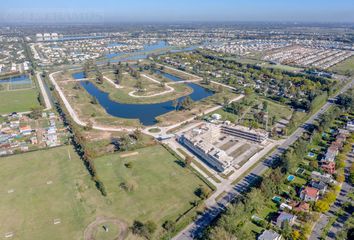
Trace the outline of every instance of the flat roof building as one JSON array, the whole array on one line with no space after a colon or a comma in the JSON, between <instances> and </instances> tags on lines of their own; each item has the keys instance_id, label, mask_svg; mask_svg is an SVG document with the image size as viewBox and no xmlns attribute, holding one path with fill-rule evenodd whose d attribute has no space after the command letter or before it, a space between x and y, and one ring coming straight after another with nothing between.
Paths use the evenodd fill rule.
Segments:
<instances>
[{"instance_id":1,"label":"flat roof building","mask_svg":"<svg viewBox=\"0 0 354 240\"><path fill-rule=\"evenodd\" d=\"M251 129L243 126L235 125L228 125L224 124L222 125L221 126L221 131L222 133L241 138L250 141L261 143L268 139L268 132L265 131L260 129Z\"/></svg>"}]
</instances>

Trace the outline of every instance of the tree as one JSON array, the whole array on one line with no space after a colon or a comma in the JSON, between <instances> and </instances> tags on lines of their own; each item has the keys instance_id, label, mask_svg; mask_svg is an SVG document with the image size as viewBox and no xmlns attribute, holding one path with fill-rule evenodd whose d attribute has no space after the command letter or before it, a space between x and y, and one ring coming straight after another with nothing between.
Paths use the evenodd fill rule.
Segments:
<instances>
[{"instance_id":1,"label":"tree","mask_svg":"<svg viewBox=\"0 0 354 240\"><path fill-rule=\"evenodd\" d=\"M329 210L330 206L328 202L323 200L319 200L315 203L314 210L322 213L328 212L327 211Z\"/></svg>"},{"instance_id":2,"label":"tree","mask_svg":"<svg viewBox=\"0 0 354 240\"><path fill-rule=\"evenodd\" d=\"M188 155L188 156L185 157L185 166L190 166L193 160L193 158Z\"/></svg>"},{"instance_id":3,"label":"tree","mask_svg":"<svg viewBox=\"0 0 354 240\"><path fill-rule=\"evenodd\" d=\"M29 115L30 118L35 119L39 119L42 115L42 109L40 108L33 108L32 107L31 112Z\"/></svg>"},{"instance_id":4,"label":"tree","mask_svg":"<svg viewBox=\"0 0 354 240\"><path fill-rule=\"evenodd\" d=\"M226 96L223 96L223 105L226 106L229 104L230 100L230 98Z\"/></svg>"},{"instance_id":5,"label":"tree","mask_svg":"<svg viewBox=\"0 0 354 240\"><path fill-rule=\"evenodd\" d=\"M170 220L166 220L163 224L162 226L166 231L171 232L169 231L174 231L174 230L176 226L175 222Z\"/></svg>"},{"instance_id":6,"label":"tree","mask_svg":"<svg viewBox=\"0 0 354 240\"><path fill-rule=\"evenodd\" d=\"M96 81L98 84L102 84L103 82L103 77L104 79L102 72L101 71L97 71L96 74Z\"/></svg>"},{"instance_id":7,"label":"tree","mask_svg":"<svg viewBox=\"0 0 354 240\"><path fill-rule=\"evenodd\" d=\"M283 239L290 240L291 240L292 234L292 229L288 221L285 221L283 225L282 232L282 236L285 238Z\"/></svg>"},{"instance_id":8,"label":"tree","mask_svg":"<svg viewBox=\"0 0 354 240\"><path fill-rule=\"evenodd\" d=\"M157 228L156 224L152 221L147 221L145 224L139 221L135 220L131 228L133 234L141 236L146 238L147 239L151 239L151 238L153 234L156 230Z\"/></svg>"},{"instance_id":9,"label":"tree","mask_svg":"<svg viewBox=\"0 0 354 240\"><path fill-rule=\"evenodd\" d=\"M198 187L195 191L195 194L202 199L206 199L209 195L209 193L210 193L208 189L207 189L203 186Z\"/></svg>"},{"instance_id":10,"label":"tree","mask_svg":"<svg viewBox=\"0 0 354 240\"><path fill-rule=\"evenodd\" d=\"M174 101L173 99L172 106L174 107L175 111L177 111L179 104L179 102L176 98Z\"/></svg>"},{"instance_id":11,"label":"tree","mask_svg":"<svg viewBox=\"0 0 354 240\"><path fill-rule=\"evenodd\" d=\"M239 239L237 238L227 231L222 227L216 227L212 229L209 236L209 239L231 240L235 240Z\"/></svg>"},{"instance_id":12,"label":"tree","mask_svg":"<svg viewBox=\"0 0 354 240\"><path fill-rule=\"evenodd\" d=\"M191 96L188 96L184 98L180 104L180 109L185 110L190 110L192 105L193 101L190 97Z\"/></svg>"},{"instance_id":13,"label":"tree","mask_svg":"<svg viewBox=\"0 0 354 240\"><path fill-rule=\"evenodd\" d=\"M141 92L145 89L143 89L143 84L141 80L142 79L138 79L138 80L135 87L136 87L139 92Z\"/></svg>"},{"instance_id":14,"label":"tree","mask_svg":"<svg viewBox=\"0 0 354 240\"><path fill-rule=\"evenodd\" d=\"M248 96L252 94L253 93L253 89L249 87L248 87L244 89L244 92L246 96Z\"/></svg>"}]
</instances>

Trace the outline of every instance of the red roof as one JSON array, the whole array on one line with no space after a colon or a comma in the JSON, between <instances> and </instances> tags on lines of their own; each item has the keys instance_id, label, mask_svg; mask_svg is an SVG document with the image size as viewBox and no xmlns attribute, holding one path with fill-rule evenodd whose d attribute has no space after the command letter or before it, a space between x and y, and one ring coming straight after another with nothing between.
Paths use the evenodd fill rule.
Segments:
<instances>
[{"instance_id":1,"label":"red roof","mask_svg":"<svg viewBox=\"0 0 354 240\"><path fill-rule=\"evenodd\" d=\"M307 187L304 189L304 193L308 196L315 198L318 196L318 190L314 188L310 187Z\"/></svg>"}]
</instances>

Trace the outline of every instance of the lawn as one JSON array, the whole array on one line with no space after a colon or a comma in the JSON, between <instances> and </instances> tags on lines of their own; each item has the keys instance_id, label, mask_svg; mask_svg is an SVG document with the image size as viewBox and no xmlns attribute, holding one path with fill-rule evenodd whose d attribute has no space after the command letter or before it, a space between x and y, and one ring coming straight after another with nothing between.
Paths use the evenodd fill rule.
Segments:
<instances>
[{"instance_id":1,"label":"lawn","mask_svg":"<svg viewBox=\"0 0 354 240\"><path fill-rule=\"evenodd\" d=\"M80 160L71 147L60 147L53 149L22 154L6 157L0 159L0 173L3 183L0 187L1 194L0 203L0 232L2 236L6 233L13 232L14 237L10 239L82 239L82 234L87 224L93 220L95 210L95 206L88 204L90 200L83 196L89 195L91 200L93 198L101 199L89 178ZM54 219L60 219L60 224L54 224Z\"/></svg>"},{"instance_id":2,"label":"lawn","mask_svg":"<svg viewBox=\"0 0 354 240\"><path fill-rule=\"evenodd\" d=\"M330 68L330 70L336 73L344 75L348 75L353 76L354 74L354 56L352 56L344 61Z\"/></svg>"},{"instance_id":3,"label":"lawn","mask_svg":"<svg viewBox=\"0 0 354 240\"><path fill-rule=\"evenodd\" d=\"M147 220L152 220L160 226L166 219L176 220L180 214L185 212L191 208L190 202L198 199L194 193L197 187L201 185L207 187L196 175L189 170L180 166L177 162L177 159L160 145L156 145L137 150L138 154L125 157L123 155L115 154L102 157L95 160L95 164L98 174L103 182L108 193L107 201L115 214L124 220L130 223L134 220L146 221ZM134 186L132 191L125 190L120 186L123 182L128 183L132 186ZM132 167L128 168L126 163L131 163Z\"/></svg>"},{"instance_id":4,"label":"lawn","mask_svg":"<svg viewBox=\"0 0 354 240\"><path fill-rule=\"evenodd\" d=\"M3 182L0 188L2 195L0 201L0 235L13 231L13 239L83 239L83 233L86 227L90 223L98 216L104 216L118 218L125 221L130 225L136 219L143 221L152 220L158 224L161 231L161 224L167 219L176 220L179 215L191 208L190 201L198 199L194 194L194 190L201 185L205 186L201 180L189 170L181 167L176 163L176 159L160 145L150 147L137 150L138 155L127 157L115 154L99 158L94 161L99 176L106 186L108 197L103 198L95 187L81 161L70 146L59 147L48 150L28 153L1 158L0 163L0 172ZM136 189L131 192L127 192L119 187L120 182L129 180L136 182ZM127 162L133 162L133 168L124 167ZM99 228L96 236L106 235ZM110 234L119 230L111 228ZM136 239L131 234L127 239ZM60 224L54 224L54 220L59 220Z\"/></svg>"},{"instance_id":5,"label":"lawn","mask_svg":"<svg viewBox=\"0 0 354 240\"><path fill-rule=\"evenodd\" d=\"M37 98L38 98L38 93L37 89L25 89L27 90L5 91L1 91L0 94L0 114L4 114L14 112L19 112L30 111L32 107L33 108L41 106L40 105Z\"/></svg>"}]
</instances>

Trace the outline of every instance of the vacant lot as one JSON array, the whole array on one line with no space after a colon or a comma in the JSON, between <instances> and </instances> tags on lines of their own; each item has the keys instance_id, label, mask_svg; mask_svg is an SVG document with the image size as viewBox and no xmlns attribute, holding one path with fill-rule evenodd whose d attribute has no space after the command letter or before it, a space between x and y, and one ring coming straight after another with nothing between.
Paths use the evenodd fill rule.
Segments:
<instances>
[{"instance_id":1,"label":"vacant lot","mask_svg":"<svg viewBox=\"0 0 354 240\"><path fill-rule=\"evenodd\" d=\"M336 73L344 75L353 76L354 76L354 56L352 56L344 61L330 68L330 70Z\"/></svg>"},{"instance_id":2,"label":"vacant lot","mask_svg":"<svg viewBox=\"0 0 354 240\"><path fill-rule=\"evenodd\" d=\"M1 91L0 94L0 114L4 114L13 112L17 112L30 111L32 107L33 108L41 106L40 105L37 98L38 98L38 93L37 89L27 89L27 90L5 91Z\"/></svg>"},{"instance_id":3,"label":"vacant lot","mask_svg":"<svg viewBox=\"0 0 354 240\"><path fill-rule=\"evenodd\" d=\"M136 219L144 221L148 219L155 221L159 226L166 219L175 219L181 214L190 208L190 201L197 199L193 192L202 182L194 174L175 163L176 159L163 148L159 145L138 150L138 154L130 157L121 158L118 154L107 156L96 160L98 174L107 188L108 197L102 197L96 189L81 161L70 146L61 147L43 151L39 151L7 157L0 158L0 173L3 183L0 187L1 196L0 201L0 239L7 233L13 232L13 239L83 239L83 233L87 226L99 216L103 216L120 219L130 224ZM119 187L120 183L127 180L136 182L136 189L128 193ZM127 168L123 165L128 162L133 162L133 168ZM98 229L97 236L101 236L105 234ZM111 228L109 232L119 232L119 230ZM127 239L136 239L131 234Z\"/></svg>"},{"instance_id":4,"label":"vacant lot","mask_svg":"<svg viewBox=\"0 0 354 240\"><path fill-rule=\"evenodd\" d=\"M140 149L130 156L124 155L123 157L115 154L96 159L95 162L98 174L105 185L108 193L108 197L107 201L111 204L112 211L126 221L141 220L141 221L152 220L160 225L167 219L176 220L180 214L191 208L190 202L198 199L193 192L200 184L206 187L203 183L195 174L177 164L177 159L173 156L160 145L156 145L151 147ZM126 190L122 187L122 183L131 186L132 190ZM127 168L127 164L132 165Z\"/></svg>"}]
</instances>

